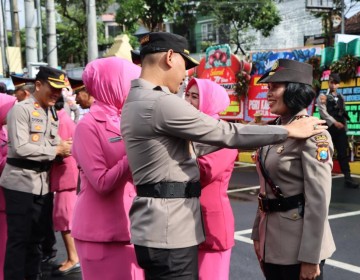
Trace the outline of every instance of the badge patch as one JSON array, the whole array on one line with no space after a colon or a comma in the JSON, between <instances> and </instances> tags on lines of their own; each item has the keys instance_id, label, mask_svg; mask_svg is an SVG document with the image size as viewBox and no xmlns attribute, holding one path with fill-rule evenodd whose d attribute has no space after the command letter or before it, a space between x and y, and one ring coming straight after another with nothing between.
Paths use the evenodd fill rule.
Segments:
<instances>
[{"instance_id":1,"label":"badge patch","mask_svg":"<svg viewBox=\"0 0 360 280\"><path fill-rule=\"evenodd\" d=\"M38 117L40 116L40 113L36 111L33 111L32 114L33 116Z\"/></svg>"},{"instance_id":2,"label":"badge patch","mask_svg":"<svg viewBox=\"0 0 360 280\"><path fill-rule=\"evenodd\" d=\"M283 144L282 146L278 147L277 150L278 155L279 154L283 152L284 148Z\"/></svg>"},{"instance_id":3,"label":"badge patch","mask_svg":"<svg viewBox=\"0 0 360 280\"><path fill-rule=\"evenodd\" d=\"M329 157L329 143L327 142L319 142L321 143L317 143L317 153L316 157L318 161L323 162L324 162L328 161Z\"/></svg>"},{"instance_id":4,"label":"badge patch","mask_svg":"<svg viewBox=\"0 0 360 280\"><path fill-rule=\"evenodd\" d=\"M35 130L39 131L43 128L42 127L41 125L35 125L35 128L34 126Z\"/></svg>"},{"instance_id":5,"label":"badge patch","mask_svg":"<svg viewBox=\"0 0 360 280\"><path fill-rule=\"evenodd\" d=\"M320 141L326 141L328 139L326 135L316 135L315 137L315 141L319 142Z\"/></svg>"},{"instance_id":6,"label":"badge patch","mask_svg":"<svg viewBox=\"0 0 360 280\"><path fill-rule=\"evenodd\" d=\"M38 142L40 138L39 134L33 134L31 137L32 141L34 142Z\"/></svg>"}]
</instances>

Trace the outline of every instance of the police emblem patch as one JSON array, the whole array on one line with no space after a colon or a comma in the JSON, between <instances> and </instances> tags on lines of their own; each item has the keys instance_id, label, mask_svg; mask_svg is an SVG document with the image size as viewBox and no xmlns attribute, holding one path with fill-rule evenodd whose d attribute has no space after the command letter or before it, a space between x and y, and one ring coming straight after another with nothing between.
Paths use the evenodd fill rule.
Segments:
<instances>
[{"instance_id":1,"label":"police emblem patch","mask_svg":"<svg viewBox=\"0 0 360 280\"><path fill-rule=\"evenodd\" d=\"M321 142L317 143L317 152L316 159L321 162L325 162L328 161L329 157L329 143L327 142Z\"/></svg>"},{"instance_id":2,"label":"police emblem patch","mask_svg":"<svg viewBox=\"0 0 360 280\"><path fill-rule=\"evenodd\" d=\"M319 142L320 141L326 141L328 139L326 135L316 135L315 137L315 141Z\"/></svg>"},{"instance_id":3,"label":"police emblem patch","mask_svg":"<svg viewBox=\"0 0 360 280\"><path fill-rule=\"evenodd\" d=\"M39 134L34 134L31 136L31 140L34 142L38 142L40 138Z\"/></svg>"},{"instance_id":4,"label":"police emblem patch","mask_svg":"<svg viewBox=\"0 0 360 280\"><path fill-rule=\"evenodd\" d=\"M32 114L33 116L38 117L40 116L40 113L36 111L33 111Z\"/></svg>"}]
</instances>

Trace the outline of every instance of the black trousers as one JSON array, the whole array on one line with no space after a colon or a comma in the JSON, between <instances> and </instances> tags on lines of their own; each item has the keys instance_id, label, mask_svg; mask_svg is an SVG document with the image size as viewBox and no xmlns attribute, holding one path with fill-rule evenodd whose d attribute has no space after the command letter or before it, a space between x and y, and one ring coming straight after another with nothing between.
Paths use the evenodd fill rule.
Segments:
<instances>
[{"instance_id":1,"label":"black trousers","mask_svg":"<svg viewBox=\"0 0 360 280\"><path fill-rule=\"evenodd\" d=\"M6 248L4 270L4 280L13 280L36 279L36 276L41 273L40 267L42 254L41 251L41 243L44 238L44 231L43 227L46 214L43 210L47 195L41 196L7 189L3 189L5 198L8 232L8 236Z\"/></svg>"},{"instance_id":2,"label":"black trousers","mask_svg":"<svg viewBox=\"0 0 360 280\"><path fill-rule=\"evenodd\" d=\"M328 128L328 130L332 138L333 143L335 148L337 152L337 159L339 163L341 171L345 176L349 176L350 174L349 158L347 154L349 145L348 142L348 138L345 129L338 129L333 125Z\"/></svg>"},{"instance_id":3,"label":"black trousers","mask_svg":"<svg viewBox=\"0 0 360 280\"><path fill-rule=\"evenodd\" d=\"M44 239L42 243L42 253L44 257L48 257L52 258L56 256L57 252L57 249L55 248L56 240L55 234L53 226L53 220L52 216L53 210L53 204L54 194L55 193L51 192L43 199L45 199L44 204L45 222L44 226L45 234Z\"/></svg>"},{"instance_id":4,"label":"black trousers","mask_svg":"<svg viewBox=\"0 0 360 280\"><path fill-rule=\"evenodd\" d=\"M299 280L301 265L302 264L288 265L280 265L268 263L264 263L263 267L266 280ZM318 280L323 280L323 267L325 262L323 259L320 264L320 268L321 274L315 279Z\"/></svg>"},{"instance_id":5,"label":"black trousers","mask_svg":"<svg viewBox=\"0 0 360 280\"><path fill-rule=\"evenodd\" d=\"M145 280L167 280L171 279L182 280L198 280L198 246L176 249L164 249L152 248L136 245L135 246L135 250L138 263L140 267L144 269L145 273Z\"/></svg>"}]
</instances>

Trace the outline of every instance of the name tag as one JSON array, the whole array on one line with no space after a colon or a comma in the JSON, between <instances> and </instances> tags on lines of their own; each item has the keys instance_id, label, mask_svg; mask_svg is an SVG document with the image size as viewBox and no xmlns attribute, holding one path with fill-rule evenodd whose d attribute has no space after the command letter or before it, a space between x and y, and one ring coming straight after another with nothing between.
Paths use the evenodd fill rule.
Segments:
<instances>
[{"instance_id":1,"label":"name tag","mask_svg":"<svg viewBox=\"0 0 360 280\"><path fill-rule=\"evenodd\" d=\"M120 136L117 137L109 138L109 142L111 143L121 141L123 138Z\"/></svg>"}]
</instances>

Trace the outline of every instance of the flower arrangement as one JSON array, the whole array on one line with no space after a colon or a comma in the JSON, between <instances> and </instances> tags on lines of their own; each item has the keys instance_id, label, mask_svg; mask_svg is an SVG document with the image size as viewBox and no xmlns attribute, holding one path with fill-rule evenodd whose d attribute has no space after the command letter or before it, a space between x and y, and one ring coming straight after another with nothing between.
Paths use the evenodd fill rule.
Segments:
<instances>
[{"instance_id":1,"label":"flower arrangement","mask_svg":"<svg viewBox=\"0 0 360 280\"><path fill-rule=\"evenodd\" d=\"M250 82L251 76L247 73L246 72L241 70L236 75L236 79L235 90L236 94L240 97L247 94Z\"/></svg>"},{"instance_id":2,"label":"flower arrangement","mask_svg":"<svg viewBox=\"0 0 360 280\"><path fill-rule=\"evenodd\" d=\"M316 90L320 89L321 85L320 81L322 73L321 68L321 58L318 56L312 56L305 62L309 64L313 67L313 86Z\"/></svg>"},{"instance_id":3,"label":"flower arrangement","mask_svg":"<svg viewBox=\"0 0 360 280\"><path fill-rule=\"evenodd\" d=\"M347 81L356 77L358 64L359 64L359 60L355 56L349 55L345 55L347 56L343 56L340 60L333 62L330 66L331 73L332 72L334 72L339 74L342 81L346 82Z\"/></svg>"}]
</instances>

